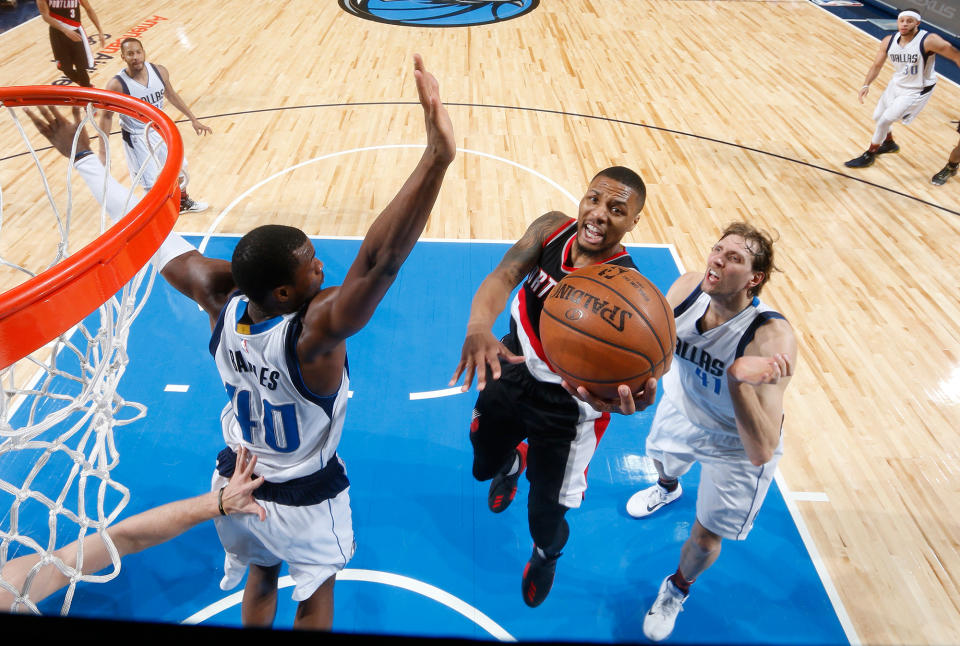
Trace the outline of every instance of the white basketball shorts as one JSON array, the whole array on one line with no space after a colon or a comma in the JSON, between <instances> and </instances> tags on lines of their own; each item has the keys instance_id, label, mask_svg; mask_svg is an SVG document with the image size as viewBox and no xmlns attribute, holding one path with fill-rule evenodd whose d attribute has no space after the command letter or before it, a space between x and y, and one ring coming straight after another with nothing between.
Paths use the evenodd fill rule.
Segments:
<instances>
[{"instance_id":1,"label":"white basketball shorts","mask_svg":"<svg viewBox=\"0 0 960 646\"><path fill-rule=\"evenodd\" d=\"M665 397L658 405L652 426L646 442L646 455L662 464L666 477L678 478L686 473L696 461L702 466L696 506L696 516L702 526L725 538L741 541L746 538L761 507L783 451L782 438L771 461L759 467L753 465L748 458L739 437L725 433L709 432L693 424Z\"/></svg>"},{"instance_id":2,"label":"white basketball shorts","mask_svg":"<svg viewBox=\"0 0 960 646\"><path fill-rule=\"evenodd\" d=\"M219 587L226 591L239 585L250 563L266 567L286 562L295 585L292 597L297 602L307 599L331 576L343 569L354 553L355 547L348 488L335 497L314 505L297 507L257 500L266 511L266 520L261 522L257 515L248 514L215 517L216 528L226 554L223 579ZM213 490L218 490L229 482L215 470L212 483Z\"/></svg>"},{"instance_id":3,"label":"white basketball shorts","mask_svg":"<svg viewBox=\"0 0 960 646\"><path fill-rule=\"evenodd\" d=\"M904 90L890 83L886 88L880 98L873 114L874 122L881 119L893 123L900 120L905 124L911 123L927 103L932 95L932 90L922 93L918 90Z\"/></svg>"},{"instance_id":4,"label":"white basketball shorts","mask_svg":"<svg viewBox=\"0 0 960 646\"><path fill-rule=\"evenodd\" d=\"M146 191L152 188L155 183L167 155L167 149L164 140L156 131L151 129L146 136L142 132L138 134L132 133L123 139L125 156L131 179L135 181L142 168L144 169L139 181ZM185 155L181 168L181 186L187 170L187 161Z\"/></svg>"}]
</instances>

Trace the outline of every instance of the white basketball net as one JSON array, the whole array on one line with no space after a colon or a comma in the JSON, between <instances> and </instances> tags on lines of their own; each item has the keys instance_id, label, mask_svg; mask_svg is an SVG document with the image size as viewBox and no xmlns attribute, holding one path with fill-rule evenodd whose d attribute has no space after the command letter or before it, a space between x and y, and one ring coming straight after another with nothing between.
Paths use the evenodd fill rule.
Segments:
<instances>
[{"instance_id":1,"label":"white basketball net","mask_svg":"<svg viewBox=\"0 0 960 646\"><path fill-rule=\"evenodd\" d=\"M128 489L110 476L120 457L114 442L114 429L145 417L146 406L123 399L117 387L128 363L127 342L131 324L141 310L152 287L156 273L149 262L127 285L71 330L0 373L0 599L5 600L0 611L41 613L30 595L31 584L44 566L54 566L70 581L59 613L68 614L78 581L101 582L114 578L120 571L120 558L106 530L122 511L130 497ZM5 106L14 123L6 128L18 131L42 180L43 192L51 208L46 213L59 238L46 243L51 256L36 273L57 263L87 242L71 240L73 165L54 152L43 153L43 160L54 159L67 172L46 170L29 139L38 139L33 125L13 108ZM112 567L100 574L83 573L83 537L98 531L111 557ZM24 576L5 579L2 571L11 559L32 555L36 562ZM0 264L28 278L36 274L23 261L8 259L9 249L1 247ZM53 552L71 541L80 541L75 560L66 563ZM90 125L105 143L109 141L94 121L93 105L87 105L80 128ZM102 207L99 224L86 222L93 237L104 232L110 223ZM3 199L4 188L0 174L0 244L6 228ZM55 198L66 190L66 205L61 211ZM132 187L128 196L129 207L137 203ZM31 180L19 176L17 187ZM8 207L12 223L18 214ZM141 168L132 186L140 182ZM109 146L106 166L111 167ZM37 231L44 226L30 222Z\"/></svg>"}]
</instances>

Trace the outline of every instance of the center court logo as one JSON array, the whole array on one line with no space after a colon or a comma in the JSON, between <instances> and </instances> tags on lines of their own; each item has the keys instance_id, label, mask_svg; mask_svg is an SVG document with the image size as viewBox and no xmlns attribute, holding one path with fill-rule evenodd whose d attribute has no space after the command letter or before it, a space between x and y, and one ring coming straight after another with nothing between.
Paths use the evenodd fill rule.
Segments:
<instances>
[{"instance_id":1,"label":"center court logo","mask_svg":"<svg viewBox=\"0 0 960 646\"><path fill-rule=\"evenodd\" d=\"M347 12L362 18L379 22L398 25L428 27L456 27L481 25L508 20L527 14L538 6L540 0L339 0L340 6Z\"/></svg>"}]
</instances>

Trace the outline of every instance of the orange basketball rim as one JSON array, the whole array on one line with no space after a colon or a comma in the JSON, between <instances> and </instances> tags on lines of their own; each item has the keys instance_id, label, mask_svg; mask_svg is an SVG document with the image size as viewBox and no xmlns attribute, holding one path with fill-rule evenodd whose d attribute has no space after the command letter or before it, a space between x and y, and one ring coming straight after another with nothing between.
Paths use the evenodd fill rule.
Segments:
<instances>
[{"instance_id":1,"label":"orange basketball rim","mask_svg":"<svg viewBox=\"0 0 960 646\"><path fill-rule=\"evenodd\" d=\"M104 90L54 86L0 87L0 105L11 107L47 106L83 106L90 103L96 107L127 115L147 123L152 122L167 146L167 158L154 186L128 213L105 232L80 250L43 272L0 295L0 369L4 369L60 335L82 320L118 291L146 264L173 228L179 215L180 190L178 178L183 156L182 140L175 124L164 112L146 103L128 96Z\"/></svg>"}]
</instances>

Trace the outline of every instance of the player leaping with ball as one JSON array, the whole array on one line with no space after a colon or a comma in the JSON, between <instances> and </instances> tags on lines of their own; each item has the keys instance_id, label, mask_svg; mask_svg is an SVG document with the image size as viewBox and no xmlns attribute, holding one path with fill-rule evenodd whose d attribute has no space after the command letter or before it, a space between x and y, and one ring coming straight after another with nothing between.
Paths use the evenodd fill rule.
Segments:
<instances>
[{"instance_id":1,"label":"player leaping with ball","mask_svg":"<svg viewBox=\"0 0 960 646\"><path fill-rule=\"evenodd\" d=\"M468 390L476 373L479 392L469 433L474 452L473 475L480 481L491 480L487 505L495 514L504 511L514 499L520 474L526 469L530 487L528 499L528 525L535 545L522 577L522 597L529 607L544 602L552 586L557 561L568 538L569 528L564 516L569 509L579 507L586 487L586 470L612 411L630 413L654 402L657 381L651 378L640 392L631 394L625 385L620 388L621 402L593 402L605 409L600 413L567 392L545 359L539 339L539 320L545 298L553 286L576 269L600 262L636 268L620 241L637 223L647 195L644 183L635 172L623 167L611 167L596 174L580 202L577 220L554 210L536 219L491 274L484 279L474 297L461 357L450 386L464 373L463 391ZM493 323L505 306L510 293L522 281L523 285L512 304L510 332L501 342L491 333Z\"/></svg>"}]
</instances>

